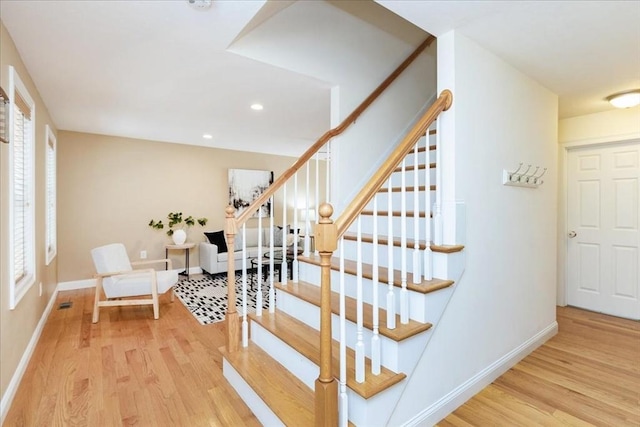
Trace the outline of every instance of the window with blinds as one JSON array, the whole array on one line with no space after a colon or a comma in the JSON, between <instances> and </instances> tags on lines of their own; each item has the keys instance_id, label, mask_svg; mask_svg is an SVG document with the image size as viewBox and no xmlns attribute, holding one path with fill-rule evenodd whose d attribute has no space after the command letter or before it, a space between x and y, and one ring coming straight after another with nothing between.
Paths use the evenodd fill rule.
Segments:
<instances>
[{"instance_id":1,"label":"window with blinds","mask_svg":"<svg viewBox=\"0 0 640 427\"><path fill-rule=\"evenodd\" d=\"M57 179L56 174L56 138L48 124L46 127L46 208L45 219L46 237L45 241L46 249L46 260L47 266L55 257L57 252L56 219L56 183Z\"/></svg>"},{"instance_id":2,"label":"window with blinds","mask_svg":"<svg viewBox=\"0 0 640 427\"><path fill-rule=\"evenodd\" d=\"M10 90L12 94L10 106L10 178L11 182L10 205L11 222L10 257L11 280L10 285L10 307L13 309L35 281L35 221L34 214L35 192L35 153L34 138L35 104L14 69L10 66Z\"/></svg>"},{"instance_id":3,"label":"window with blinds","mask_svg":"<svg viewBox=\"0 0 640 427\"><path fill-rule=\"evenodd\" d=\"M0 86L0 142L7 143L9 142L8 131L9 99L4 91Z\"/></svg>"}]
</instances>

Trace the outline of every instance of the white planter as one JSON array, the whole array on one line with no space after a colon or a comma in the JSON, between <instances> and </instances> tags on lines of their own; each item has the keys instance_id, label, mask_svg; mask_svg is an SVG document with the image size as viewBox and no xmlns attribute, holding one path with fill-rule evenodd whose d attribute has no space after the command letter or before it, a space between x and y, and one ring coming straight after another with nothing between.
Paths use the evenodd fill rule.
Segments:
<instances>
[{"instance_id":1,"label":"white planter","mask_svg":"<svg viewBox=\"0 0 640 427\"><path fill-rule=\"evenodd\" d=\"M177 229L179 230L174 230L172 237L174 244L179 245L181 245L185 243L187 235L186 234L185 230L181 229Z\"/></svg>"}]
</instances>

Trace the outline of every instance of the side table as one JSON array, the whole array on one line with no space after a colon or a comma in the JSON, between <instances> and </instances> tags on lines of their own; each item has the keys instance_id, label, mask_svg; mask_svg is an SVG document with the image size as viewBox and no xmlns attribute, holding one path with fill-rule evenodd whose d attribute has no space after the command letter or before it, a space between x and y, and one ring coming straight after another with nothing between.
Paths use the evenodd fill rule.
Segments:
<instances>
[{"instance_id":1,"label":"side table","mask_svg":"<svg viewBox=\"0 0 640 427\"><path fill-rule=\"evenodd\" d=\"M195 243L186 243L178 245L174 244L169 244L165 245L165 258L168 258L169 250L185 250L185 271L179 273L179 275L185 275L189 280L189 261L190 249L195 248Z\"/></svg>"}]
</instances>

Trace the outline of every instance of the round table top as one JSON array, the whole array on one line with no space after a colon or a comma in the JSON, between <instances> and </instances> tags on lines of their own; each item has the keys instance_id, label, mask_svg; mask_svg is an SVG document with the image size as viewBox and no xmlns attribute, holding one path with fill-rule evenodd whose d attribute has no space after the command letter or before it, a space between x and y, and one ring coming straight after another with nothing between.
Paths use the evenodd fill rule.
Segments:
<instances>
[{"instance_id":1,"label":"round table top","mask_svg":"<svg viewBox=\"0 0 640 427\"><path fill-rule=\"evenodd\" d=\"M184 243L179 245L173 244L166 244L165 247L167 249L190 249L195 247L195 243L190 243L186 242Z\"/></svg>"}]
</instances>

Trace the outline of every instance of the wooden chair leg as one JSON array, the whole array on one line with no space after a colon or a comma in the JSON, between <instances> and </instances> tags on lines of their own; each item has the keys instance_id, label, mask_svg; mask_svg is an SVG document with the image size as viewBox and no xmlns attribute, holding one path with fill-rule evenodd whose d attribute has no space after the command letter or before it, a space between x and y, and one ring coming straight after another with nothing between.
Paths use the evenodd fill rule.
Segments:
<instances>
[{"instance_id":1,"label":"wooden chair leg","mask_svg":"<svg viewBox=\"0 0 640 427\"><path fill-rule=\"evenodd\" d=\"M153 305L154 319L158 320L159 316L159 303L158 299L157 280L155 272L154 272L152 276L152 281L151 285L152 289L152 295Z\"/></svg>"},{"instance_id":2,"label":"wooden chair leg","mask_svg":"<svg viewBox=\"0 0 640 427\"><path fill-rule=\"evenodd\" d=\"M95 292L94 306L93 310L92 323L97 323L99 320L99 306L100 296L102 292L102 277L98 277L97 280Z\"/></svg>"}]
</instances>

